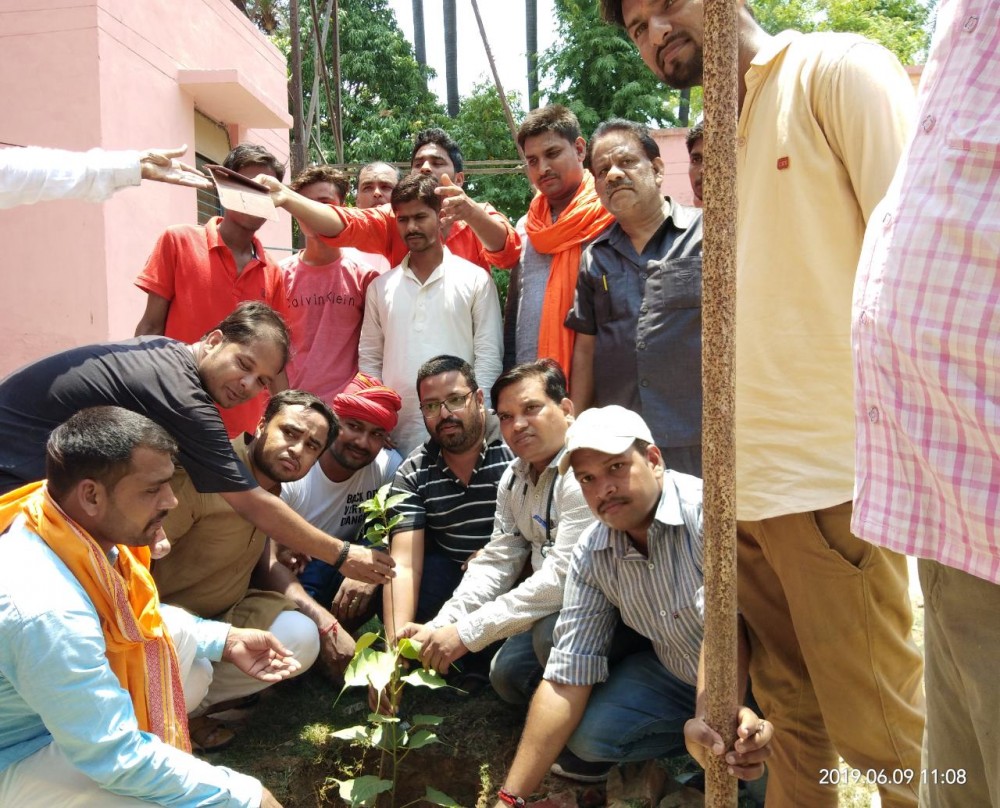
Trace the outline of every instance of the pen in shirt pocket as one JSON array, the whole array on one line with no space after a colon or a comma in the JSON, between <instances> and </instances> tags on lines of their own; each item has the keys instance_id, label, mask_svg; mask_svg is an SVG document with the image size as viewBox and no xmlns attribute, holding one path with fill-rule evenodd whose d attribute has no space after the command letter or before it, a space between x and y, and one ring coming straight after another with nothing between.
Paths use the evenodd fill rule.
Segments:
<instances>
[{"instance_id":1,"label":"pen in shirt pocket","mask_svg":"<svg viewBox=\"0 0 1000 808\"><path fill-rule=\"evenodd\" d=\"M608 292L608 285L607 274L606 270L602 270L601 274L603 287L605 292Z\"/></svg>"}]
</instances>

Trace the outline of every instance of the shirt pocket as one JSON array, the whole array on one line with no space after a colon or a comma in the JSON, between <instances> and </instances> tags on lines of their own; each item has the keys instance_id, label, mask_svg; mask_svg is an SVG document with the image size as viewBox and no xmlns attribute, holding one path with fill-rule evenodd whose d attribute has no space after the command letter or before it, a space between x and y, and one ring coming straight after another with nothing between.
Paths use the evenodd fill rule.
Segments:
<instances>
[{"instance_id":1,"label":"shirt pocket","mask_svg":"<svg viewBox=\"0 0 1000 808\"><path fill-rule=\"evenodd\" d=\"M647 288L647 296L656 301L661 309L682 309L701 308L702 292L702 256L690 256L662 262L650 276L646 284L655 288Z\"/></svg>"}]
</instances>

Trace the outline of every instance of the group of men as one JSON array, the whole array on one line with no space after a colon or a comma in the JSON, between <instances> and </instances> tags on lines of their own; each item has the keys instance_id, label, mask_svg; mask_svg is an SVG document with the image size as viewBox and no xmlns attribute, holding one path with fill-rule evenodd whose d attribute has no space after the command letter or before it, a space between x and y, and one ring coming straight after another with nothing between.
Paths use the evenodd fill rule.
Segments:
<instances>
[{"instance_id":1,"label":"group of men","mask_svg":"<svg viewBox=\"0 0 1000 808\"><path fill-rule=\"evenodd\" d=\"M346 178L327 167L310 168L285 188L282 165L257 147L238 147L229 167L263 183L301 225L307 248L276 268L253 235L262 222L230 210L204 228L170 228L137 281L150 298L136 334L167 334L72 350L34 363L0 382L0 591L0 802L82 804L277 804L261 784L184 754L190 747L219 748L232 733L209 715L321 660L335 676L354 652L350 633L381 603L387 639L418 638L427 667L484 674L504 700L530 705L521 743L496 805L524 805L546 772L598 780L613 763L691 752L724 755L736 777L759 778L768 760L768 806L836 806L840 765L874 773L886 806L1000 805L1000 747L990 721L1000 703L989 673L998 610L996 369L987 357L996 340L998 13L986 0L947 0L942 6L916 120L907 75L887 51L853 34L767 35L742 3L739 12L737 383L737 520L742 692L750 679L761 716L741 708L736 744L728 750L703 720L698 661L702 635L700 213L662 196L660 151L641 124L608 120L585 142L573 114L556 105L529 112L517 135L537 195L518 226L465 195L459 146L440 129L418 134L406 179L385 163L364 167L355 208L345 207ZM702 8L695 0L601 0L604 19L623 28L655 75L674 88L701 82ZM388 555L359 547L360 503L387 481L401 494ZM902 552L919 555L927 621L926 711ZM147 159L152 179L199 182L170 152ZM692 187L701 202L703 139L696 128L688 138ZM488 267L513 267L504 319ZM106 699L53 699L58 687L112 694ZM224 424L220 414L250 403L254 413ZM40 677L38 648L54 649Z\"/></svg>"}]
</instances>

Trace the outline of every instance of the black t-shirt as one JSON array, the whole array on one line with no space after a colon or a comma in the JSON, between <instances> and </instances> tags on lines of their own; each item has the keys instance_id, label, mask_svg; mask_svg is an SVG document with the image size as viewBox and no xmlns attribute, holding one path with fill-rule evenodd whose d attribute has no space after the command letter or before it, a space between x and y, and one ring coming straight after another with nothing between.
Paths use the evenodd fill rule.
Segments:
<instances>
[{"instance_id":1,"label":"black t-shirt","mask_svg":"<svg viewBox=\"0 0 1000 808\"><path fill-rule=\"evenodd\" d=\"M0 495L27 483L45 478L45 444L52 430L77 412L91 406L116 405L145 415L169 431L180 447L179 460L200 492L209 493L244 491L256 487L257 483L235 454L215 404L202 385L193 356L186 344L162 337L141 337L121 342L90 345L55 354L18 370L0 382Z\"/></svg>"}]
</instances>

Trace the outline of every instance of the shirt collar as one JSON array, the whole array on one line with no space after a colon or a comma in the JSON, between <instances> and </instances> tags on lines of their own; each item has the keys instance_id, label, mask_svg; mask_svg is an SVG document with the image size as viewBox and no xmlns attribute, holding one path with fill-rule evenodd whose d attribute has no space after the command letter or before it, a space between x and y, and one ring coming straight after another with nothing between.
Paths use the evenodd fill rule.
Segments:
<instances>
[{"instance_id":1,"label":"shirt collar","mask_svg":"<svg viewBox=\"0 0 1000 808\"><path fill-rule=\"evenodd\" d=\"M223 249L230 250L223 240L219 232L219 227L224 217L218 216L210 219L205 225L208 249L210 250ZM263 246L256 236L252 236L252 241L255 258L250 260L263 261L264 251Z\"/></svg>"},{"instance_id":2,"label":"shirt collar","mask_svg":"<svg viewBox=\"0 0 1000 808\"><path fill-rule=\"evenodd\" d=\"M657 239L660 233L664 228L669 227L679 230L687 230L697 219L701 215L701 211L696 208L679 204L668 196L664 196L665 201L669 204L669 210L664 220L657 230L651 241ZM619 223L615 222L612 226L606 229L591 242L592 244L607 241L613 244L623 240L631 244L629 237Z\"/></svg>"},{"instance_id":3,"label":"shirt collar","mask_svg":"<svg viewBox=\"0 0 1000 808\"><path fill-rule=\"evenodd\" d=\"M401 261L400 266L404 275L420 285L426 286L439 279L444 275L445 268L451 257L451 253L447 248L442 245L443 249L442 261L433 271L422 284L411 270L409 264L410 252Z\"/></svg>"}]
</instances>

